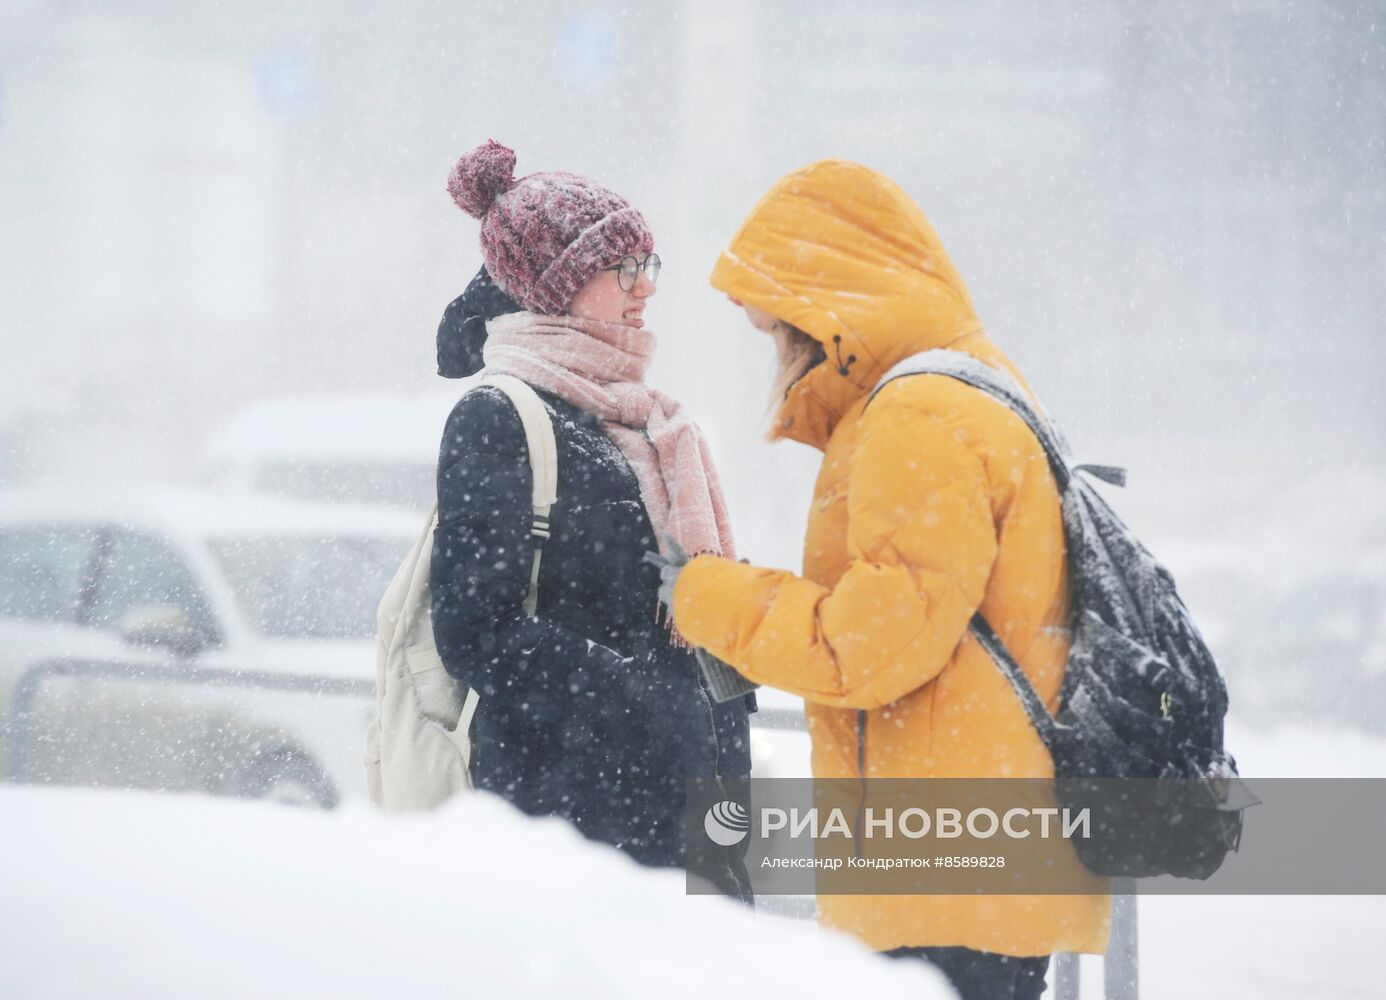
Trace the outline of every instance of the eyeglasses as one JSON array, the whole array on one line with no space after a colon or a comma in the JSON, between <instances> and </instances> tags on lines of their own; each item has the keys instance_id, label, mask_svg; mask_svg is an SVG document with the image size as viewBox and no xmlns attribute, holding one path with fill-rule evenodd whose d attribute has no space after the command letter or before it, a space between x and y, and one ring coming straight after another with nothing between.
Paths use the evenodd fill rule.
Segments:
<instances>
[{"instance_id":1,"label":"eyeglasses","mask_svg":"<svg viewBox=\"0 0 1386 1000\"><path fill-rule=\"evenodd\" d=\"M636 286L641 269L652 285L657 284L662 262L657 254L649 253L642 262L633 256L625 256L619 264L604 268L600 270L617 272L619 285L623 291L631 291Z\"/></svg>"}]
</instances>

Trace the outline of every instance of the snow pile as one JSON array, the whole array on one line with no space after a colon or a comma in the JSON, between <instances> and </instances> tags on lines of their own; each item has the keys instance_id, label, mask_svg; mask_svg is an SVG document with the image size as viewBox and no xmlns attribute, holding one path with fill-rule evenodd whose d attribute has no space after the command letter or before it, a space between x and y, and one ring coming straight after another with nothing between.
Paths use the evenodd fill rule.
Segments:
<instances>
[{"instance_id":1,"label":"snow pile","mask_svg":"<svg viewBox=\"0 0 1386 1000\"><path fill-rule=\"evenodd\" d=\"M635 997L908 996L917 1000L953 997L941 977L917 962L894 964L808 922L760 916L721 898L685 896L682 873L643 870L612 850L590 844L558 820L531 821L490 795L470 795L434 815L383 817L356 803L332 814L200 797L0 785L6 862L0 873L0 996L316 996Z\"/></svg>"},{"instance_id":2,"label":"snow pile","mask_svg":"<svg viewBox=\"0 0 1386 1000\"><path fill-rule=\"evenodd\" d=\"M1142 896L1138 901L1139 979L1141 1000L1342 1000L1382 997L1380 950L1381 929L1386 926L1386 899L1380 896L1247 896ZM1082 1000L1102 1000L1102 966L1099 957L1082 957Z\"/></svg>"}]
</instances>

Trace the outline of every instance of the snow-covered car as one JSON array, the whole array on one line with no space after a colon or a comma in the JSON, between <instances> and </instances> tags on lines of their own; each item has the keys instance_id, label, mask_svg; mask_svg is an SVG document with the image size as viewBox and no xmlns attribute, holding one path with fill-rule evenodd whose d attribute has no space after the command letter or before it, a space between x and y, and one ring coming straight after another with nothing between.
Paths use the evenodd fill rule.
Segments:
<instances>
[{"instance_id":1,"label":"snow-covered car","mask_svg":"<svg viewBox=\"0 0 1386 1000\"><path fill-rule=\"evenodd\" d=\"M332 806L342 794L363 794L362 733L373 708L375 611L380 595L420 529L418 516L395 511L254 497L162 491L107 496L0 495L0 722L4 727L4 767L10 779L205 791L254 797L270 796Z\"/></svg>"},{"instance_id":2,"label":"snow-covered car","mask_svg":"<svg viewBox=\"0 0 1386 1000\"><path fill-rule=\"evenodd\" d=\"M386 395L309 395L273 397L254 402L229 417L208 440L198 468L198 478L207 487L253 491L312 501L377 504L427 511L436 496L435 475L439 443L446 419L458 397L453 393L437 392L413 397Z\"/></svg>"},{"instance_id":3,"label":"snow-covered car","mask_svg":"<svg viewBox=\"0 0 1386 1000\"><path fill-rule=\"evenodd\" d=\"M327 804L366 793L361 758L365 725L373 713L375 609L387 583L422 527L418 515L399 511L292 501L260 495L162 491L108 496L0 495L0 765L11 780L205 791ZM752 752L756 777L807 777L809 753L800 700L762 689L762 714L753 717Z\"/></svg>"}]
</instances>

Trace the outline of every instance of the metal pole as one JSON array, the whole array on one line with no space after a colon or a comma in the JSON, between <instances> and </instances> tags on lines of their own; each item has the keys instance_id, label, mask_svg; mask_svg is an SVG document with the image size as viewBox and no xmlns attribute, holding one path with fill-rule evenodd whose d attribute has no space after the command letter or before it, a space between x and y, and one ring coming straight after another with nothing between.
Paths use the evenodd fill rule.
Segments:
<instances>
[{"instance_id":1,"label":"metal pole","mask_svg":"<svg viewBox=\"0 0 1386 1000\"><path fill-rule=\"evenodd\" d=\"M1116 879L1113 885L1112 929L1104 964L1104 993L1106 1000L1138 1000L1138 936L1136 898L1133 881L1129 879Z\"/></svg>"},{"instance_id":2,"label":"metal pole","mask_svg":"<svg viewBox=\"0 0 1386 1000\"><path fill-rule=\"evenodd\" d=\"M1052 992L1054 1000L1079 1000L1080 970L1079 955L1068 952L1060 952L1054 956L1054 980Z\"/></svg>"}]
</instances>

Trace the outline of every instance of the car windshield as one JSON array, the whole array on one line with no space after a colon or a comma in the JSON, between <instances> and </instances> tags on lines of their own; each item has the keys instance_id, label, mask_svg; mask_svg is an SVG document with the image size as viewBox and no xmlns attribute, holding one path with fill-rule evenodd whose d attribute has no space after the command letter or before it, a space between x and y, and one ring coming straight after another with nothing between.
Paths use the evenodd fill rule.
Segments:
<instances>
[{"instance_id":1,"label":"car windshield","mask_svg":"<svg viewBox=\"0 0 1386 1000\"><path fill-rule=\"evenodd\" d=\"M268 636L306 638L357 638L374 636L376 629L376 608L385 589L408 550L410 541L389 537L351 536L323 537L284 535L211 540L210 546L233 591L238 604L253 627Z\"/></svg>"}]
</instances>

